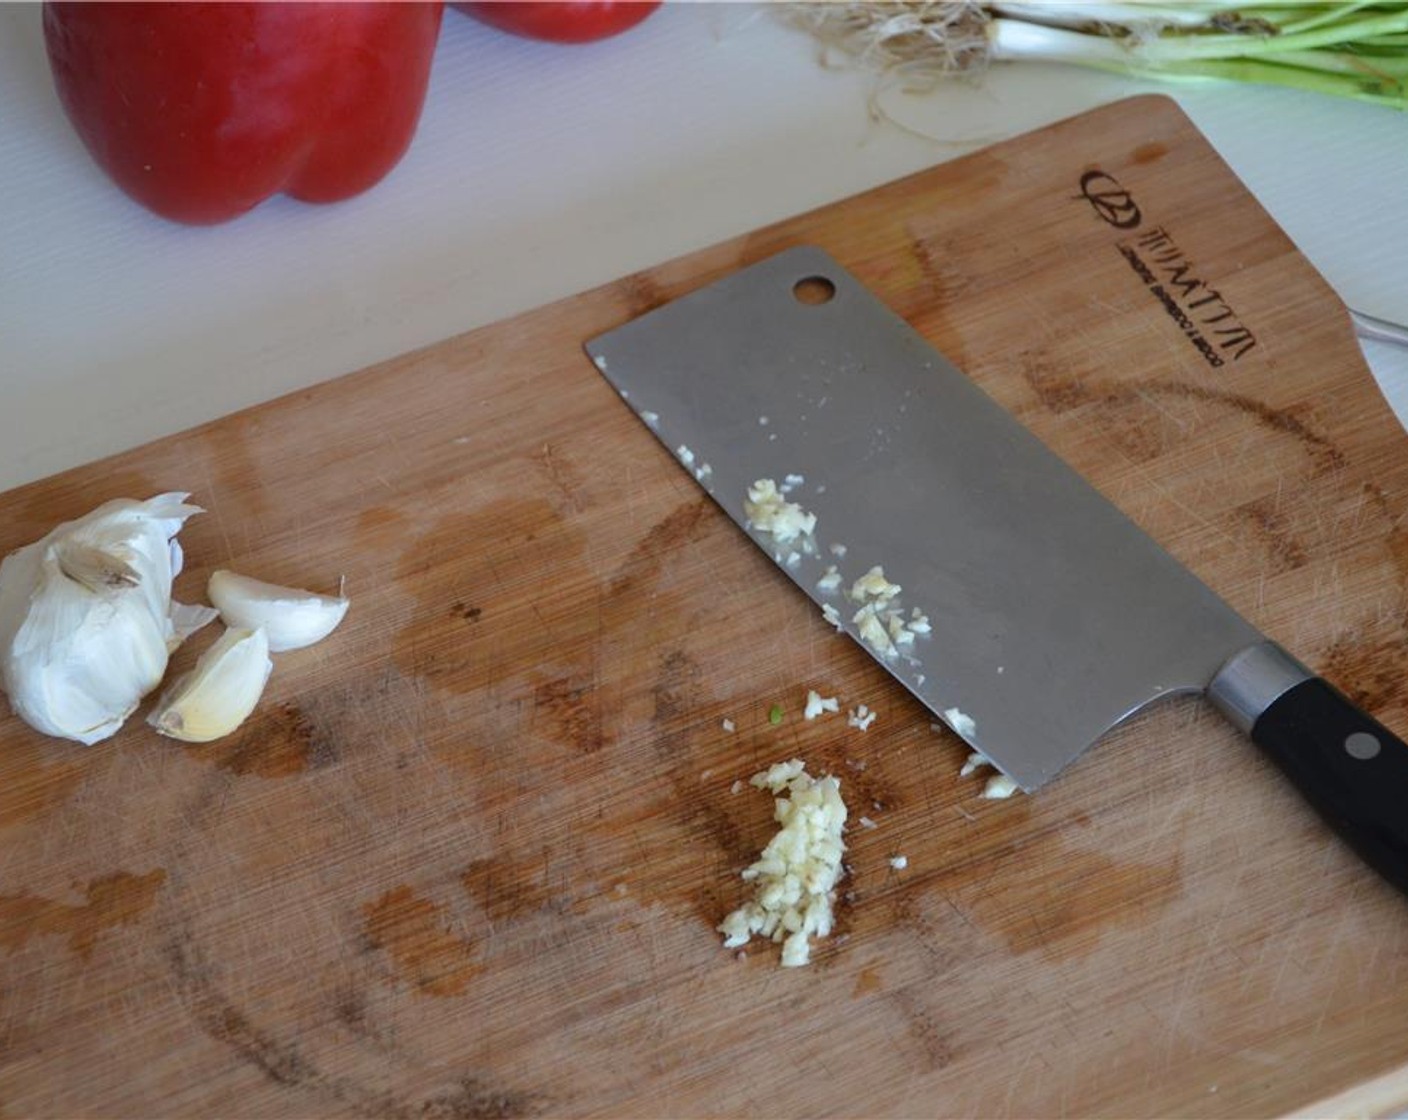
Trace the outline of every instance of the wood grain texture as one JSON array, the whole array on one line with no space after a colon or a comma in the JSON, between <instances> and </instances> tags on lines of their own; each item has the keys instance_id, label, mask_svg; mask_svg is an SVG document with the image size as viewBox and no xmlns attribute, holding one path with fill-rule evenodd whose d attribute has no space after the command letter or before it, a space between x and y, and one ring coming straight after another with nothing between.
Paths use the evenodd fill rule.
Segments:
<instances>
[{"instance_id":1,"label":"wood grain texture","mask_svg":"<svg viewBox=\"0 0 1408 1120\"><path fill-rule=\"evenodd\" d=\"M1253 621L1400 729L1408 727L1407 439L1379 397L1338 301L1170 100L1144 97L1105 108L566 301L0 497L0 552L108 498L187 488L209 512L188 524L178 595L193 601L215 567L326 589L345 573L354 607L325 644L281 656L255 717L230 739L191 749L160 739L139 721L92 750L40 738L12 716L0 720L0 1115L511 1117L537 1115L1264 1115L1312 1108L1392 1110L1408 1103L1408 910L1306 810L1279 775L1201 703L1173 700L1122 728L1036 797L991 804L956 773L965 751L860 650L832 630L689 480L589 365L581 341L733 269L798 242L822 245ZM769 798L734 782L791 755L840 775L848 804L879 827L852 831L837 933L806 970L779 970L774 946L725 953L713 926L745 896L736 874L771 834ZM808 686L880 713L869 732L799 716ZM1104 221L1079 188L1093 169L1113 178L1086 182L1114 217L1133 199L1141 224L1124 230ZM206 633L176 655L180 670L213 638Z\"/></svg>"}]
</instances>

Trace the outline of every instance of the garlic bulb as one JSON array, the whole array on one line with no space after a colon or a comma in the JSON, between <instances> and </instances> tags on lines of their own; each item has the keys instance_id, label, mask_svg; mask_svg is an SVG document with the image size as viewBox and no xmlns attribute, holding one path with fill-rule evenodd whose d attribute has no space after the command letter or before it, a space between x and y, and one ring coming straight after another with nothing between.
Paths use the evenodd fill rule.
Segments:
<instances>
[{"instance_id":1,"label":"garlic bulb","mask_svg":"<svg viewBox=\"0 0 1408 1120\"><path fill-rule=\"evenodd\" d=\"M327 596L268 583L225 570L219 570L211 575L208 586L208 596L228 626L263 629L268 636L268 648L272 653L307 647L323 639L339 624L347 611L350 601L343 596Z\"/></svg>"},{"instance_id":2,"label":"garlic bulb","mask_svg":"<svg viewBox=\"0 0 1408 1120\"><path fill-rule=\"evenodd\" d=\"M148 717L148 722L161 734L187 742L207 742L232 732L248 717L259 700L272 670L267 637L262 629L233 628L227 630L198 660L193 670L179 678L164 694Z\"/></svg>"},{"instance_id":3,"label":"garlic bulb","mask_svg":"<svg viewBox=\"0 0 1408 1120\"><path fill-rule=\"evenodd\" d=\"M83 517L57 526L45 537L8 555L0 564L0 683L17 715L41 732L91 745L112 735L163 677L169 655L188 635L217 616L211 609L171 603L172 578L181 569L181 551L174 538L188 517L201 510L185 503L186 493L168 493L143 501L124 499L108 502Z\"/></svg>"}]
</instances>

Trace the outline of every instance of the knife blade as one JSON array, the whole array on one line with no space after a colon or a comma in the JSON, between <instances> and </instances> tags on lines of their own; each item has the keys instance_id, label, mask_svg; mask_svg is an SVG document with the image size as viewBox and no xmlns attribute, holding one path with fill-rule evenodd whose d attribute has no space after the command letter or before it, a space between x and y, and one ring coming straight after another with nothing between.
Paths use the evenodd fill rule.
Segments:
<instances>
[{"instance_id":1,"label":"knife blade","mask_svg":"<svg viewBox=\"0 0 1408 1120\"><path fill-rule=\"evenodd\" d=\"M1252 626L827 254L802 245L761 261L586 342L596 366L695 480L804 593L939 718L1029 793L1038 789L1113 727L1162 697L1199 692L1272 756L1335 829L1389 880L1408 889L1408 746ZM776 496L755 489L761 479L774 483ZM772 517L781 502L795 506L785 518Z\"/></svg>"}]
</instances>

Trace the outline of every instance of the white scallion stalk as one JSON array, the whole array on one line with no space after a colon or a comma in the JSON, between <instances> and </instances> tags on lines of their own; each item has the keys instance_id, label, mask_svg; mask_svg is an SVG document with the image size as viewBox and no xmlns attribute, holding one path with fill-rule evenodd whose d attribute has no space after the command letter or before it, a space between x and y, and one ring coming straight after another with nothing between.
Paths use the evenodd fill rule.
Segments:
<instances>
[{"instance_id":1,"label":"white scallion stalk","mask_svg":"<svg viewBox=\"0 0 1408 1120\"><path fill-rule=\"evenodd\" d=\"M1130 63L1130 49L1113 40L1069 29L1015 19L997 19L987 25L989 56L992 61L1034 60L1085 64L1104 63L1118 66Z\"/></svg>"},{"instance_id":2,"label":"white scallion stalk","mask_svg":"<svg viewBox=\"0 0 1408 1120\"><path fill-rule=\"evenodd\" d=\"M1190 0L1177 4L1136 1L1128 2L1094 2L1054 3L1049 0L1028 0L1028 2L997 2L984 6L997 16L1034 23L1068 27L1088 27L1103 24L1109 25L1194 28L1206 23L1210 17L1228 9L1226 4L1201 2Z\"/></svg>"},{"instance_id":3,"label":"white scallion stalk","mask_svg":"<svg viewBox=\"0 0 1408 1120\"><path fill-rule=\"evenodd\" d=\"M833 47L877 68L919 78L976 70L990 62L1043 61L1073 64L1155 80L1221 80L1281 85L1408 110L1408 2L1316 2L1301 0L1236 5L1198 0L1175 4L1162 0L1067 2L1060 0L979 3L972 0L915 0L911 2L840 3L784 5L788 20L812 32L828 50Z\"/></svg>"}]
</instances>

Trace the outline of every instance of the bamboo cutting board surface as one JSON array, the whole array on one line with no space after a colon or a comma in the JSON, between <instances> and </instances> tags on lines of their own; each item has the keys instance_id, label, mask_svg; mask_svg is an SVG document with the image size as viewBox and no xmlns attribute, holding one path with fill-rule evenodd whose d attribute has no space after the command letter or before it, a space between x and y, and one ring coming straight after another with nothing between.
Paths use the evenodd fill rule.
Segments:
<instances>
[{"instance_id":1,"label":"bamboo cutting board surface","mask_svg":"<svg viewBox=\"0 0 1408 1120\"><path fill-rule=\"evenodd\" d=\"M1397 727L1407 729L1408 440L1377 393L1338 301L1170 100L1144 97L1116 104L568 300L0 497L0 553L107 499L184 489L209 512L188 524L178 598L200 601L208 572L225 566L275 581L330 589L343 573L354 604L343 627L318 647L283 655L254 718L228 740L191 748L158 738L138 719L94 749L41 738L12 716L0 720L0 1115L516 1116L547 1115L1238 1115L1402 1107L1408 1099L1408 908L1337 842L1254 750L1197 700L1170 701L1118 731L1037 796L987 803L979 778L958 778L964 748L807 602L698 490L590 366L582 340L765 255L800 242L824 247L1255 623ZM735 782L793 755L840 776L853 821L837 933L803 970L780 970L774 945L727 953L713 926L747 896L737 874L772 834L770 798ZM807 688L840 698L841 716L801 719ZM867 733L848 727L843 711L864 702L879 715ZM214 636L203 632L174 658L179 672Z\"/></svg>"}]
</instances>

